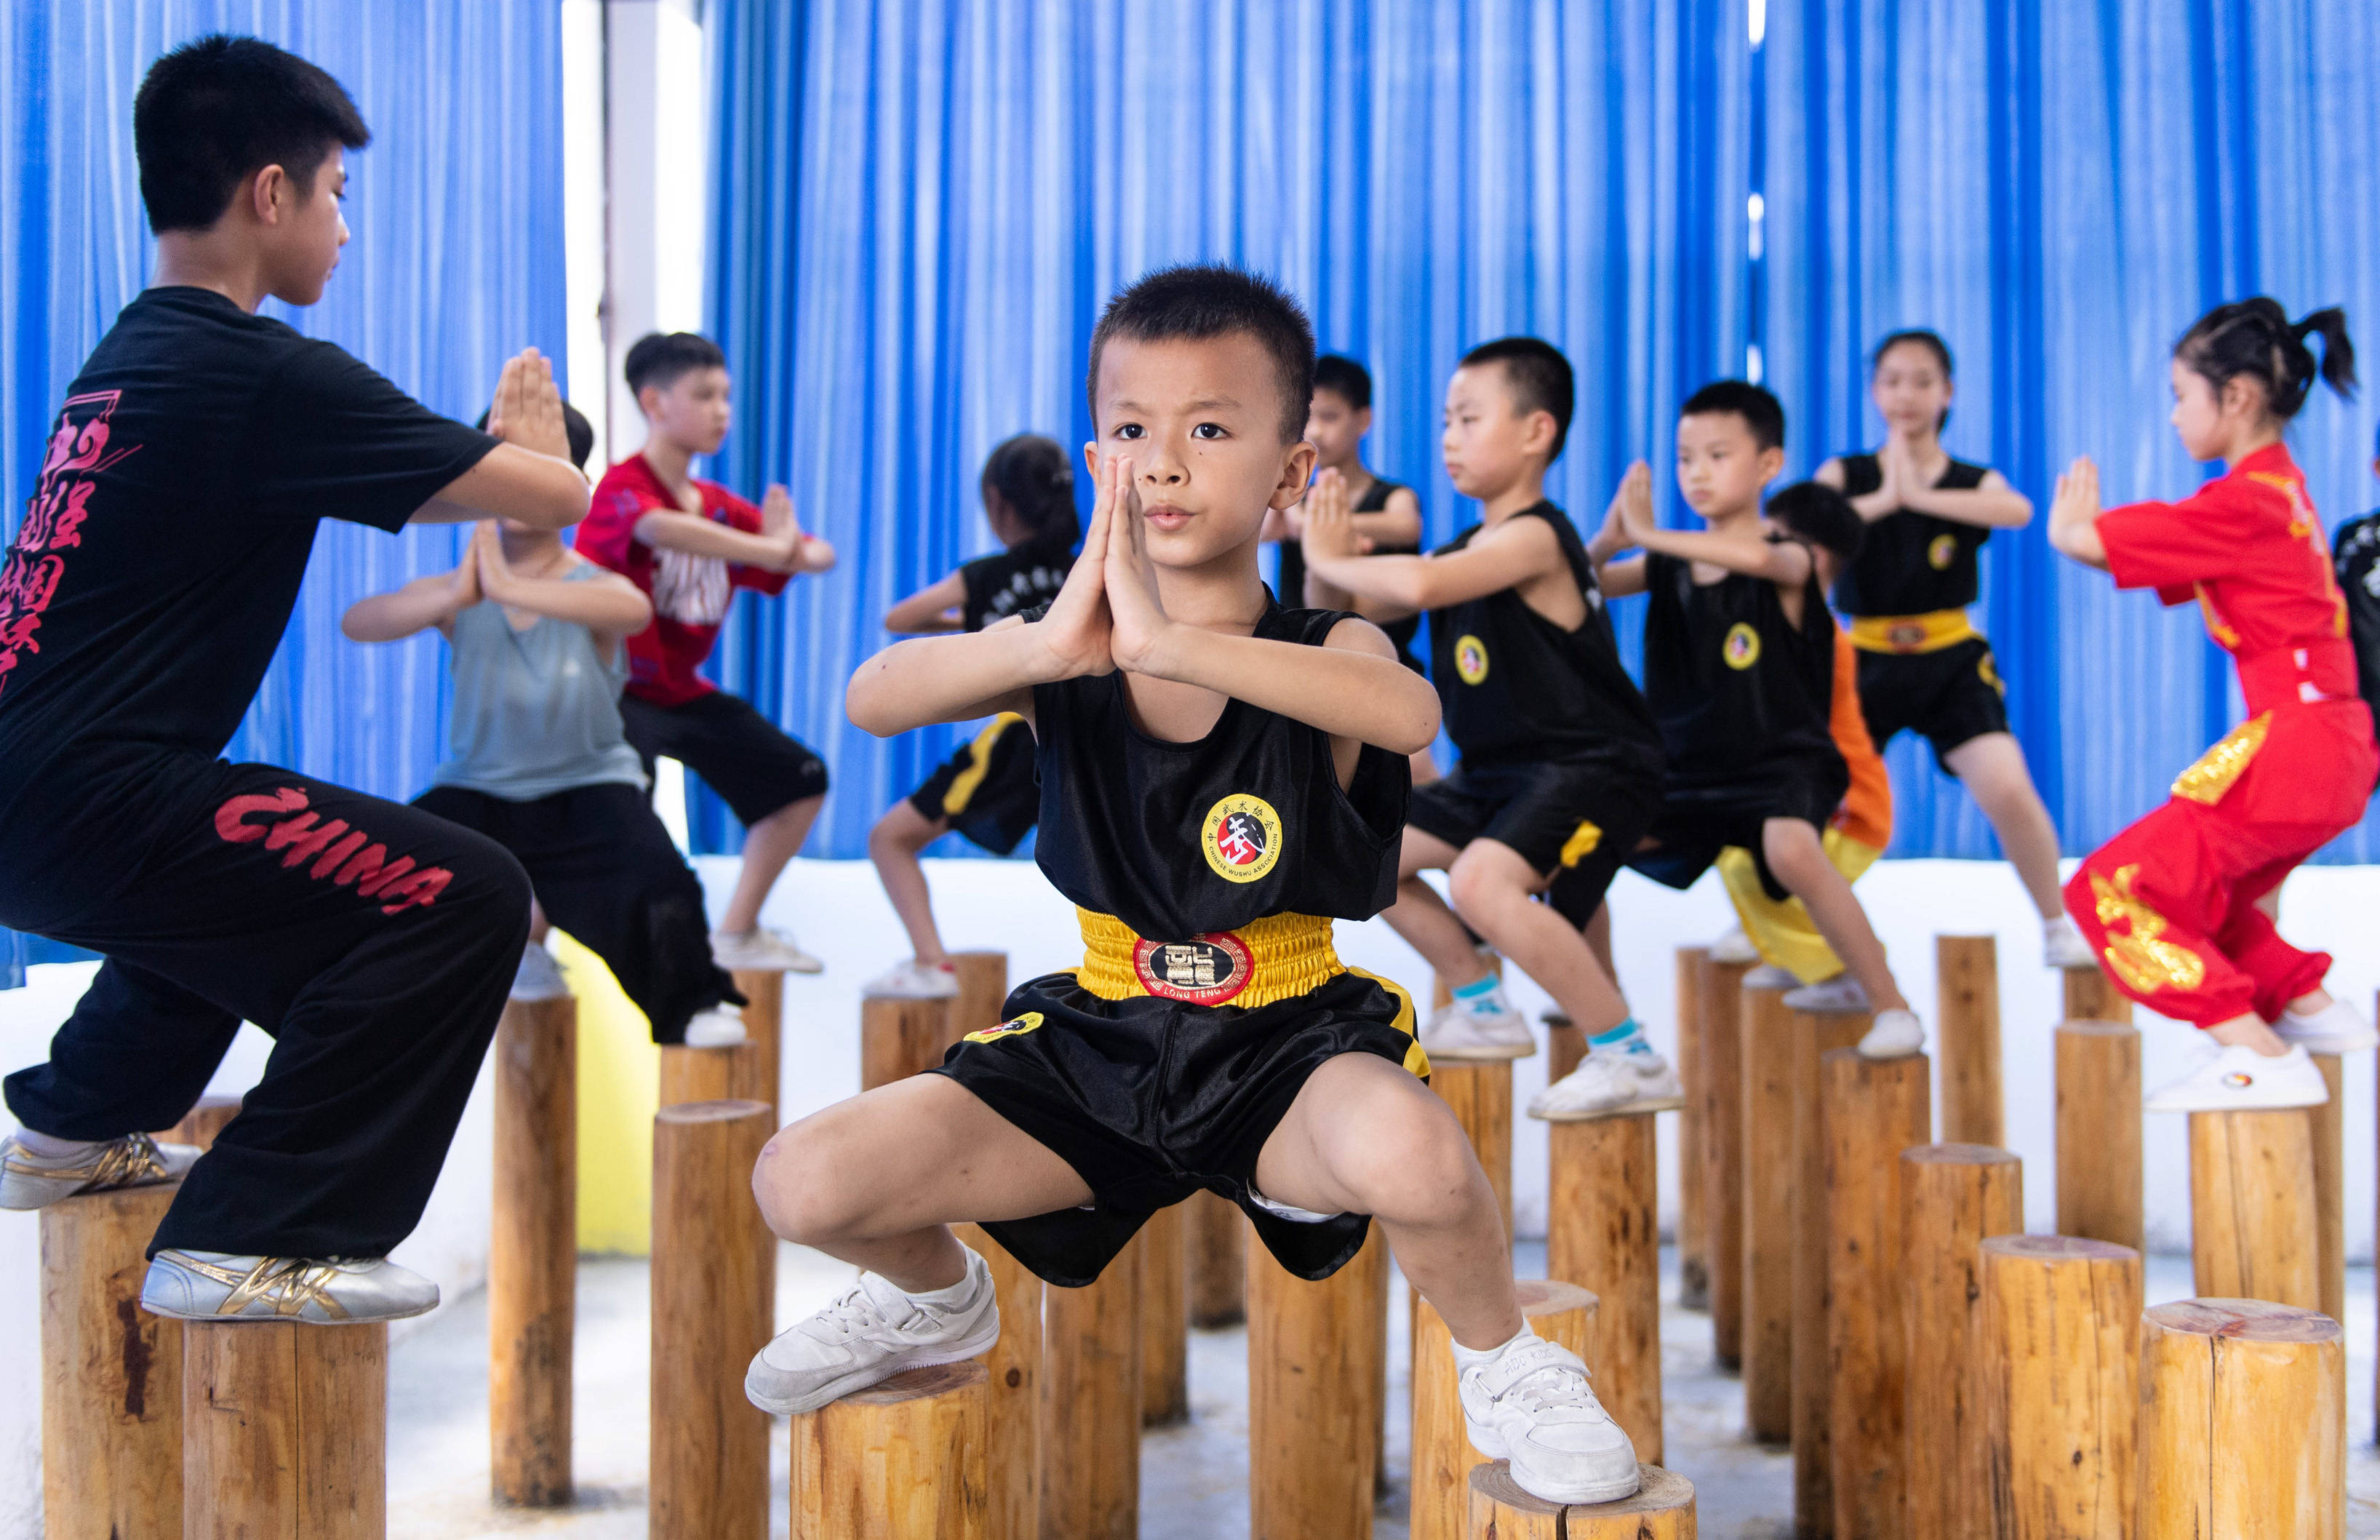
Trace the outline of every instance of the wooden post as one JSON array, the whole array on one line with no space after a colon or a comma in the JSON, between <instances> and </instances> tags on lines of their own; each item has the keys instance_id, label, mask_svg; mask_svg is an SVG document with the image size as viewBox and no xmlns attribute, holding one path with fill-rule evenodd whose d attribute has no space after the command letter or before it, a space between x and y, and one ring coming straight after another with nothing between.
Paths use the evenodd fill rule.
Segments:
<instances>
[{"instance_id":1,"label":"wooden post","mask_svg":"<svg viewBox=\"0 0 2380 1540\"><path fill-rule=\"evenodd\" d=\"M1939 1041L1943 1078L1943 1137L1949 1142L1999 1146L2005 1140L1999 1006L1995 937L1942 935L1937 937Z\"/></svg>"},{"instance_id":2,"label":"wooden post","mask_svg":"<svg viewBox=\"0 0 2380 1540\"><path fill-rule=\"evenodd\" d=\"M1140 1267L1141 1375L1142 1425L1162 1425L1188 1419L1186 1376L1186 1271L1183 1207L1177 1205L1154 1213L1143 1226L1135 1244Z\"/></svg>"},{"instance_id":3,"label":"wooden post","mask_svg":"<svg viewBox=\"0 0 2380 1540\"><path fill-rule=\"evenodd\" d=\"M2126 1022L2075 1020L2058 1026L2055 1038L2057 1232L2104 1241L2139 1251L2145 1245L2142 1127L2141 1044L2139 1030Z\"/></svg>"},{"instance_id":4,"label":"wooden post","mask_svg":"<svg viewBox=\"0 0 2380 1540\"><path fill-rule=\"evenodd\" d=\"M1985 1389L1977 1366L1985 1336L1978 1244L1986 1237L2022 1231L2022 1162L2011 1151L1951 1142L1911 1148L1901 1154L1903 1326L1906 1359L1903 1402L1905 1532L1911 1540L1963 1540L1990 1533L1989 1467L1985 1456Z\"/></svg>"},{"instance_id":5,"label":"wooden post","mask_svg":"<svg viewBox=\"0 0 2380 1540\"><path fill-rule=\"evenodd\" d=\"M1829 1412L1835 1534L1898 1540L1901 1529L1907 1343L1901 1317L1909 1267L1900 1186L1902 1152L1930 1143L1930 1063L1923 1053L1887 1061L1865 1060L1852 1048L1825 1053L1821 1068L1828 1248Z\"/></svg>"},{"instance_id":6,"label":"wooden post","mask_svg":"<svg viewBox=\"0 0 2380 1540\"><path fill-rule=\"evenodd\" d=\"M2201 1298L2256 1299L2313 1311L2321 1304L2314 1201L2314 1165L2310 1110L2301 1108L2236 1112L2195 1112L2189 1114L2194 1289Z\"/></svg>"},{"instance_id":7,"label":"wooden post","mask_svg":"<svg viewBox=\"0 0 2380 1540\"><path fill-rule=\"evenodd\" d=\"M1451 1349L1451 1335L1435 1308L1425 1300L1417 1304L1412 1372L1410 1540L1467 1540L1469 1474L1486 1459L1470 1447L1457 1391L1457 1374ZM1592 1292L1567 1282L1520 1279L1514 1286L1524 1318L1538 1336L1585 1356L1598 1302Z\"/></svg>"},{"instance_id":8,"label":"wooden post","mask_svg":"<svg viewBox=\"0 0 2380 1540\"><path fill-rule=\"evenodd\" d=\"M1587 1050L1585 1037L1566 1013L1558 1007L1547 1010L1539 1019L1546 1029L1548 1058L1548 1084L1551 1085L1564 1078L1578 1067Z\"/></svg>"},{"instance_id":9,"label":"wooden post","mask_svg":"<svg viewBox=\"0 0 2380 1540\"><path fill-rule=\"evenodd\" d=\"M2346 1309L2344 1209L2343 1071L2341 1054L2320 1052L2310 1054L2324 1077L2330 1096L2326 1103L2309 1110L2314 1175L2313 1192L2317 1263L2318 1306L2323 1314L2342 1324Z\"/></svg>"},{"instance_id":10,"label":"wooden post","mask_svg":"<svg viewBox=\"0 0 2380 1540\"><path fill-rule=\"evenodd\" d=\"M2095 965L2063 969L2065 1019L2071 1021L2092 1021L2131 1024L2133 1020L2131 1000L2120 993L2103 971Z\"/></svg>"},{"instance_id":11,"label":"wooden post","mask_svg":"<svg viewBox=\"0 0 2380 1540\"><path fill-rule=\"evenodd\" d=\"M1006 952L985 950L955 952L949 954L959 984L958 993L950 1002L949 1040L953 1043L966 1034L998 1025L1002 1019L1008 991Z\"/></svg>"},{"instance_id":12,"label":"wooden post","mask_svg":"<svg viewBox=\"0 0 2380 1540\"><path fill-rule=\"evenodd\" d=\"M989 1377L981 1360L909 1370L792 1420L789 1493L792 1535L797 1540L976 1540L989 1534L991 1512L986 1466L990 1410Z\"/></svg>"},{"instance_id":13,"label":"wooden post","mask_svg":"<svg viewBox=\"0 0 2380 1540\"><path fill-rule=\"evenodd\" d=\"M490 1362L491 1494L499 1505L566 1507L572 1497L572 1402L577 1249L577 1001L566 994L549 999L507 1000L495 1037L494 1167L488 1296Z\"/></svg>"},{"instance_id":14,"label":"wooden post","mask_svg":"<svg viewBox=\"0 0 2380 1540\"><path fill-rule=\"evenodd\" d=\"M1873 1020L1866 1013L1810 1013L1793 1012L1793 1251L1791 1438L1794 1467L1795 1533L1804 1540L1831 1540L1834 1524L1830 1306L1830 1211L1826 1177L1827 1138L1822 1107L1823 1054L1856 1044Z\"/></svg>"},{"instance_id":15,"label":"wooden post","mask_svg":"<svg viewBox=\"0 0 2380 1540\"><path fill-rule=\"evenodd\" d=\"M1431 1087L1451 1106L1469 1138L1496 1194L1500 1219L1509 1241L1512 1226L1512 1061L1510 1058L1471 1060L1434 1054L1431 1059Z\"/></svg>"},{"instance_id":16,"label":"wooden post","mask_svg":"<svg viewBox=\"0 0 2380 1540\"><path fill-rule=\"evenodd\" d=\"M1722 1369L1740 1369L1743 1354L1746 1223L1745 1216L1743 1016L1740 985L1750 965L1705 961L1699 970L1703 978L1698 1013L1701 1025L1700 1146L1705 1221L1705 1246L1715 1359Z\"/></svg>"},{"instance_id":17,"label":"wooden post","mask_svg":"<svg viewBox=\"0 0 2380 1540\"><path fill-rule=\"evenodd\" d=\"M1045 1285L978 1226L953 1226L960 1242L984 1257L992 1278L1001 1315L1001 1336L982 1360L988 1374L988 1424L984 1444L990 1507L981 1540L1039 1540L1041 1519L1041 1421Z\"/></svg>"},{"instance_id":18,"label":"wooden post","mask_svg":"<svg viewBox=\"0 0 2380 1540\"><path fill-rule=\"evenodd\" d=\"M753 1085L756 1078L752 1066L759 1050L749 1042L718 1047L661 1046L657 1106L665 1107L742 1098L733 1095L736 1090Z\"/></svg>"},{"instance_id":19,"label":"wooden post","mask_svg":"<svg viewBox=\"0 0 2380 1540\"><path fill-rule=\"evenodd\" d=\"M1189 1325L1202 1329L1233 1325L1245 1319L1247 1222L1237 1205L1203 1189L1184 1204Z\"/></svg>"},{"instance_id":20,"label":"wooden post","mask_svg":"<svg viewBox=\"0 0 2380 1540\"><path fill-rule=\"evenodd\" d=\"M768 1339L750 1172L773 1127L771 1110L756 1101L722 1100L662 1107L655 1118L652 1231L650 1504L652 1540L765 1540L768 1523L768 1417L745 1399L742 1381L749 1361Z\"/></svg>"},{"instance_id":21,"label":"wooden post","mask_svg":"<svg viewBox=\"0 0 2380 1540\"><path fill-rule=\"evenodd\" d=\"M1138 1263L1128 1248L1088 1288L1050 1288L1045 1296L1040 1534L1044 1540L1134 1540L1138 1531L1140 1426Z\"/></svg>"},{"instance_id":22,"label":"wooden post","mask_svg":"<svg viewBox=\"0 0 2380 1540\"><path fill-rule=\"evenodd\" d=\"M203 1151L212 1148L215 1136L242 1109L241 1096L202 1096L193 1109L170 1129L154 1133L153 1137L159 1142L191 1146Z\"/></svg>"},{"instance_id":23,"label":"wooden post","mask_svg":"<svg viewBox=\"0 0 2380 1540\"><path fill-rule=\"evenodd\" d=\"M2345 1345L2338 1323L2310 1311L2249 1299L2199 1299L2162 1304L2147 1311L2140 1325L2140 1540L2219 1535L2224 1540L2341 1540L2345 1534Z\"/></svg>"},{"instance_id":24,"label":"wooden post","mask_svg":"<svg viewBox=\"0 0 2380 1540\"><path fill-rule=\"evenodd\" d=\"M952 1000L867 995L862 1001L861 1089L865 1091L921 1073L941 1063L952 1041Z\"/></svg>"},{"instance_id":25,"label":"wooden post","mask_svg":"<svg viewBox=\"0 0 2380 1540\"><path fill-rule=\"evenodd\" d=\"M137 1303L148 1268L146 1247L178 1190L177 1182L126 1188L67 1198L42 1208L39 1216L42 1470L46 1534L55 1540L126 1540L138 1535L180 1536L183 1523L183 1322L143 1313Z\"/></svg>"},{"instance_id":26,"label":"wooden post","mask_svg":"<svg viewBox=\"0 0 2380 1540\"><path fill-rule=\"evenodd\" d=\"M1794 1334L1794 1071L1798 1054L1794 1016L1782 1003L1781 988L1741 988L1741 1170L1743 1233L1741 1358L1748 1437L1766 1443L1783 1443L1791 1437ZM1741 978L1744 965L1714 964L1715 991L1724 988L1728 971Z\"/></svg>"},{"instance_id":27,"label":"wooden post","mask_svg":"<svg viewBox=\"0 0 2380 1540\"><path fill-rule=\"evenodd\" d=\"M2063 1236L2008 1235L1986 1238L1979 1245L1985 1456L1992 1474L1990 1533L2010 1536L2122 1537L2131 1534L2136 1470L2134 1439L2143 1279L2140 1254L2107 1243Z\"/></svg>"},{"instance_id":28,"label":"wooden post","mask_svg":"<svg viewBox=\"0 0 2380 1540\"><path fill-rule=\"evenodd\" d=\"M1678 1127L1680 1207L1676 1236L1680 1264L1682 1308L1707 1310L1710 1306L1710 1229L1705 1166L1706 1145L1704 1124L1708 1073L1707 1010L1704 997L1708 966L1707 946L1679 947L1674 953L1677 996L1675 1018L1675 1065L1684 1098Z\"/></svg>"},{"instance_id":29,"label":"wooden post","mask_svg":"<svg viewBox=\"0 0 2380 1540\"><path fill-rule=\"evenodd\" d=\"M1249 1253L1248 1344L1251 1535L1318 1540L1366 1540L1371 1534L1379 1440L1378 1364L1385 1352L1384 1329L1374 1305L1383 1295L1388 1245L1376 1228L1354 1260L1319 1284L1291 1276L1259 1245Z\"/></svg>"},{"instance_id":30,"label":"wooden post","mask_svg":"<svg viewBox=\"0 0 2380 1540\"><path fill-rule=\"evenodd\" d=\"M1612 1503L1586 1506L1561 1506L1546 1503L1524 1491L1511 1475L1508 1462L1501 1461L1475 1468L1470 1474L1470 1535L1475 1540L1695 1540L1697 1525L1694 1488L1687 1478L1648 1464L1640 1466L1641 1489L1633 1497Z\"/></svg>"},{"instance_id":31,"label":"wooden post","mask_svg":"<svg viewBox=\"0 0 2380 1540\"><path fill-rule=\"evenodd\" d=\"M734 1087L729 1094L737 1098L760 1101L774 1112L780 1102L782 1081L783 1007L783 975L781 971L735 970L732 976L737 990L748 1000L741 1013L753 1052L740 1066L746 1071L746 1083Z\"/></svg>"},{"instance_id":32,"label":"wooden post","mask_svg":"<svg viewBox=\"0 0 2380 1540\"><path fill-rule=\"evenodd\" d=\"M1585 1357L1602 1403L1633 1441L1640 1460L1653 1464L1663 1457L1656 1134L1653 1110L1629 1111L1553 1121L1549 1130L1550 1180L1547 1267L1551 1278L1590 1290L1600 1302Z\"/></svg>"},{"instance_id":33,"label":"wooden post","mask_svg":"<svg viewBox=\"0 0 2380 1540\"><path fill-rule=\"evenodd\" d=\"M251 1321L236 1323L183 1323L183 1540L380 1540L386 1529L385 1462L388 1328L382 1323L334 1326Z\"/></svg>"}]
</instances>

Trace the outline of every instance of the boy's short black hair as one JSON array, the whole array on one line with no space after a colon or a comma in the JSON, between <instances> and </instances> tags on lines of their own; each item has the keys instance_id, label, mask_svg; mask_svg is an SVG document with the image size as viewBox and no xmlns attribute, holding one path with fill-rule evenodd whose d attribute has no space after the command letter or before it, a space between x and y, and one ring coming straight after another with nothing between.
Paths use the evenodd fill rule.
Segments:
<instances>
[{"instance_id":1,"label":"boy's short black hair","mask_svg":"<svg viewBox=\"0 0 2380 1540\"><path fill-rule=\"evenodd\" d=\"M1343 355L1324 355L1316 360L1313 380L1314 392L1328 390L1338 395L1355 410L1367 410L1372 405L1373 382L1368 372L1361 363Z\"/></svg>"},{"instance_id":2,"label":"boy's short black hair","mask_svg":"<svg viewBox=\"0 0 2380 1540\"><path fill-rule=\"evenodd\" d=\"M321 67L259 39L217 33L207 35L164 54L152 65L137 92L133 111L135 147L141 194L152 233L208 229L221 218L246 180L268 165L279 164L303 194L310 193L317 172L336 146L360 150L370 142L370 132L343 86Z\"/></svg>"},{"instance_id":3,"label":"boy's short black hair","mask_svg":"<svg viewBox=\"0 0 2380 1540\"><path fill-rule=\"evenodd\" d=\"M1099 369L1106 344L1118 336L1136 341L1208 340L1241 332L1253 336L1272 358L1281 394L1282 443L1293 443L1303 438L1314 388L1315 346L1311 326L1301 306L1285 290L1261 275L1222 265L1181 265L1151 272L1116 294L1109 302L1093 331L1086 388L1093 418L1097 421Z\"/></svg>"},{"instance_id":4,"label":"boy's short black hair","mask_svg":"<svg viewBox=\"0 0 2380 1540\"><path fill-rule=\"evenodd\" d=\"M1803 480L1780 489L1767 501L1766 516L1793 535L1833 554L1840 564L1848 564L1856 557L1864 541L1866 525L1841 491L1815 480Z\"/></svg>"},{"instance_id":5,"label":"boy's short black hair","mask_svg":"<svg viewBox=\"0 0 2380 1540\"><path fill-rule=\"evenodd\" d=\"M1574 371L1564 355L1551 345L1536 337L1514 335L1476 346L1463 357L1460 367L1470 368L1493 363L1500 364L1511 385L1518 416L1526 416L1541 409L1553 416L1557 430L1548 464L1560 456L1574 412L1575 395Z\"/></svg>"},{"instance_id":6,"label":"boy's short black hair","mask_svg":"<svg viewBox=\"0 0 2380 1540\"><path fill-rule=\"evenodd\" d=\"M1765 387L1739 380L1723 380L1707 384L1692 394L1679 410L1680 418L1731 414L1739 417L1745 424L1759 449L1783 449L1785 442L1785 414L1778 398Z\"/></svg>"},{"instance_id":7,"label":"boy's short black hair","mask_svg":"<svg viewBox=\"0 0 2380 1540\"><path fill-rule=\"evenodd\" d=\"M574 464L583 471L593 448L594 431L589 419L565 400L562 408L570 456ZM484 410L473 425L481 431L486 431L491 414Z\"/></svg>"},{"instance_id":8,"label":"boy's short black hair","mask_svg":"<svg viewBox=\"0 0 2380 1540\"><path fill-rule=\"evenodd\" d=\"M648 384L665 391L685 374L706 368L726 368L725 357L717 344L697 333L681 332L666 333L653 333L641 337L628 349L623 371L632 394L639 394Z\"/></svg>"}]
</instances>

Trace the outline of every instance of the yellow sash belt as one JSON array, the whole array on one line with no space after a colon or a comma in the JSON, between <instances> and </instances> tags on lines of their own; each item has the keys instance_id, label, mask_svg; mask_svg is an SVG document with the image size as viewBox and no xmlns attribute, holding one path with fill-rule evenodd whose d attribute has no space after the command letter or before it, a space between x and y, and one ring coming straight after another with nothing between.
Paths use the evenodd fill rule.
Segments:
<instances>
[{"instance_id":1,"label":"yellow sash belt","mask_svg":"<svg viewBox=\"0 0 2380 1540\"><path fill-rule=\"evenodd\" d=\"M1978 635L1964 608L1909 616L1862 616L1851 618L1849 636L1853 647L1864 651L1900 654L1921 654L1947 649Z\"/></svg>"},{"instance_id":2,"label":"yellow sash belt","mask_svg":"<svg viewBox=\"0 0 2380 1540\"><path fill-rule=\"evenodd\" d=\"M1230 931L1164 941L1148 941L1115 917L1077 908L1087 954L1076 977L1086 991L1111 1000L1144 996L1252 1009L1307 993L1347 969L1335 953L1330 918L1292 914L1267 916Z\"/></svg>"}]
</instances>

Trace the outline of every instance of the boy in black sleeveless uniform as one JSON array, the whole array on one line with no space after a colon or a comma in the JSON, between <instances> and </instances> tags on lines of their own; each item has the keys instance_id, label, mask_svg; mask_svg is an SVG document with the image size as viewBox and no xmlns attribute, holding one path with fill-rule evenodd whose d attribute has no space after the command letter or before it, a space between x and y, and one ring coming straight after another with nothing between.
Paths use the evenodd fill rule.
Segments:
<instances>
[{"instance_id":1,"label":"boy in black sleeveless uniform","mask_svg":"<svg viewBox=\"0 0 2380 1540\"><path fill-rule=\"evenodd\" d=\"M1923 1047L1923 1028L1896 987L1881 946L1850 885L1826 856L1821 835L1849 786L1849 772L1829 732L1834 637L1812 547L1765 526L1759 494L1783 466L1783 412L1772 394L1760 387L1729 380L1702 388L1682 406L1676 436L1680 491L1709 527L1699 532L1662 529L1654 523L1650 469L1641 462L1628 472L1591 549L1607 595L1650 594L1645 624L1645 692L1669 757L1665 800L1647 843L1629 863L1667 886L1689 888L1729 845L1752 850L1765 891L1774 898L1796 895L1877 1011L1860 1051L1872 1058L1905 1057ZM1557 883L1552 900L1580 922L1592 911ZM1628 561L1612 560L1632 545L1646 554Z\"/></svg>"},{"instance_id":2,"label":"boy in black sleeveless uniform","mask_svg":"<svg viewBox=\"0 0 2380 1540\"><path fill-rule=\"evenodd\" d=\"M997 715L909 796L895 804L871 830L868 854L913 945L913 956L865 986L863 994L946 999L957 993L956 975L937 928L919 852L952 830L993 855L1010 855L1038 821L1039 794L1032 735L1022 716L1013 712ZM982 467L981 492L988 520L1007 549L964 564L941 580L894 604L885 616L885 628L895 633L978 632L990 624L1038 608L1055 597L1073 562L1072 548L1079 533L1071 468L1062 446L1042 435L1019 434L996 447Z\"/></svg>"},{"instance_id":3,"label":"boy in black sleeveless uniform","mask_svg":"<svg viewBox=\"0 0 2380 1540\"><path fill-rule=\"evenodd\" d=\"M1033 721L1043 781L1038 864L1083 912L1084 965L1018 988L1003 1024L967 1035L936 1073L868 1092L781 1132L759 1163L754 1187L774 1231L867 1268L857 1288L755 1357L747 1393L771 1411L805 1411L901 1370L981 1353L998 1336L990 1273L945 1226L971 1219L1049 1282L1075 1287L1096 1278L1151 1213L1204 1187L1238 1201L1272 1253L1300 1277L1325 1278L1356 1253L1376 1217L1405 1273L1451 1324L1470 1440L1548 1501L1601 1501L1634 1490L1633 1450L1596 1401L1576 1357L1529 1332L1518 1309L1493 1195L1453 1116L1427 1089L1402 991L1337 962L1331 918L1366 918L1390 900L1406 792L1404 756L1435 735L1438 703L1373 626L1352 615L1280 608L1257 570L1261 517L1305 491L1314 451L1299 440L1310 390L1312 336L1295 304L1266 282L1225 268L1177 268L1151 274L1112 300L1092 339L1089 391L1099 440L1086 454L1100 489L1085 548L1057 599L1036 619L897 645L860 668L847 696L854 722L880 734L1012 709Z\"/></svg>"},{"instance_id":4,"label":"boy in black sleeveless uniform","mask_svg":"<svg viewBox=\"0 0 2380 1540\"><path fill-rule=\"evenodd\" d=\"M1450 382L1442 450L1456 490L1482 501L1484 520L1427 557L1360 556L1344 520L1318 508L1308 521L1307 557L1315 576L1361 596L1369 614L1429 612L1434 678L1461 761L1451 776L1415 792L1390 922L1438 970L1454 998L1429 1023L1423 1043L1435 1055L1512 1058L1533 1050L1533 1037L1463 928L1477 931L1545 988L1588 1036L1592 1050L1577 1070L1531 1104L1535 1112L1589 1111L1673 1104L1681 1093L1674 1069L1646 1041L1609 973L1576 927L1535 899L1553 880L1562 880L1591 913L1659 806L1660 739L1641 694L1621 665L1585 545L1567 515L1543 496L1544 474L1561 448L1575 398L1572 370L1559 352L1539 339L1513 337L1486 344L1469 353ZM1426 868L1448 870L1453 909L1418 876Z\"/></svg>"},{"instance_id":5,"label":"boy in black sleeveless uniform","mask_svg":"<svg viewBox=\"0 0 2380 1540\"><path fill-rule=\"evenodd\" d=\"M1870 735L1880 752L1904 729L1927 737L1942 771L1960 779L1987 818L2043 920L2045 962L2052 967L2094 966L2095 959L2061 907L2058 834L2010 728L1990 647L1967 616L1979 593L1979 552L1995 527L2020 528L2031 519L2031 503L1995 470L1948 456L1939 441L1953 392L1949 349L1932 331L1903 331L1886 337L1874 353L1870 394L1889 432L1879 452L1839 456L1821 465L1812 479L1844 492L1869 528L1859 552L1837 580L1833 593L1858 654L1858 687Z\"/></svg>"}]
</instances>

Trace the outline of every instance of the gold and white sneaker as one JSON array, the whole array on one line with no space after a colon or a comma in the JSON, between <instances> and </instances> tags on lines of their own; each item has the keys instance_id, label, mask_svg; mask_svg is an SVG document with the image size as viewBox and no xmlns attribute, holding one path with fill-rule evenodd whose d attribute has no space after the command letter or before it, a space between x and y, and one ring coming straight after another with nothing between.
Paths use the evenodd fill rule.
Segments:
<instances>
[{"instance_id":1,"label":"gold and white sneaker","mask_svg":"<svg viewBox=\"0 0 2380 1540\"><path fill-rule=\"evenodd\" d=\"M286 1322L324 1325L368 1323L414 1317L435 1307L441 1295L435 1283L383 1257L317 1259L274 1257L165 1249L152 1259L141 1291L141 1307L152 1315L188 1320Z\"/></svg>"},{"instance_id":2,"label":"gold and white sneaker","mask_svg":"<svg viewBox=\"0 0 2380 1540\"><path fill-rule=\"evenodd\" d=\"M67 1156L47 1157L35 1154L14 1136L0 1144L0 1209L32 1210L77 1194L171 1182L183 1176L202 1154L195 1146L160 1145L147 1134L134 1134L112 1140L87 1144Z\"/></svg>"}]
</instances>

